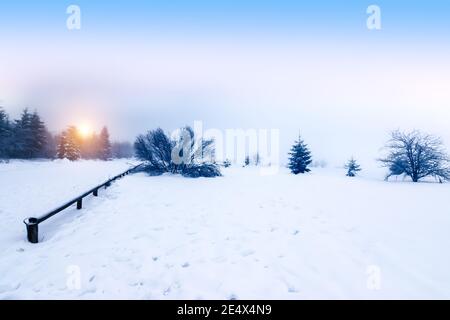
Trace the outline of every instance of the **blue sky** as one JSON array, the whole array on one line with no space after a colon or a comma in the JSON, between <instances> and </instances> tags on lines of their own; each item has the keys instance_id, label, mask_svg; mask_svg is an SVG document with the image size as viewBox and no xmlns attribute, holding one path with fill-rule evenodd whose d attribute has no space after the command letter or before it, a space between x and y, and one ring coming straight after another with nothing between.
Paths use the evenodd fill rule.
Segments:
<instances>
[{"instance_id":1,"label":"blue sky","mask_svg":"<svg viewBox=\"0 0 450 320\"><path fill-rule=\"evenodd\" d=\"M444 0L420 1L364 1L358 0L336 1L275 1L255 0L239 1L235 0L221 1L192 0L188 1L177 0L165 1L125 1L121 0L111 1L30 1L19 0L15 1L2 2L0 6L0 25L12 32L22 30L39 30L56 31L64 20L64 10L70 4L78 4L82 9L85 27L93 32L104 32L108 30L123 31L142 29L146 30L157 27L165 27L174 28L178 27L198 29L207 26L214 28L272 27L314 30L345 30L353 33L358 32L359 27L364 27L365 10L369 4L379 5L383 10L384 27L398 34L425 33L431 35L448 33L450 25L449 15L450 3Z\"/></svg>"}]
</instances>

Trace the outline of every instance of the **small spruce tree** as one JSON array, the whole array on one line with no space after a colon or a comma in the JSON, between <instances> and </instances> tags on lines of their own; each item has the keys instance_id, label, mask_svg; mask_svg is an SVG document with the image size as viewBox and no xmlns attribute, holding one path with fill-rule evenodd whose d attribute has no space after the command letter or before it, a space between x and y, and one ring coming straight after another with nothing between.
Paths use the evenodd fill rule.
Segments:
<instances>
[{"instance_id":1,"label":"small spruce tree","mask_svg":"<svg viewBox=\"0 0 450 320\"><path fill-rule=\"evenodd\" d=\"M347 163L345 166L345 169L347 169L347 173L346 176L350 177L354 177L356 176L358 172L362 170L360 166L354 158L352 157Z\"/></svg>"},{"instance_id":2,"label":"small spruce tree","mask_svg":"<svg viewBox=\"0 0 450 320\"><path fill-rule=\"evenodd\" d=\"M258 151L254 157L254 162L256 166L259 166L261 162L261 158L259 153Z\"/></svg>"},{"instance_id":3,"label":"small spruce tree","mask_svg":"<svg viewBox=\"0 0 450 320\"><path fill-rule=\"evenodd\" d=\"M223 162L223 166L226 168L230 167L231 165L231 163L229 159L227 159Z\"/></svg>"},{"instance_id":4,"label":"small spruce tree","mask_svg":"<svg viewBox=\"0 0 450 320\"><path fill-rule=\"evenodd\" d=\"M307 144L305 144L303 140L299 136L299 140L295 143L291 149L289 162L288 166L292 173L297 174L301 173L310 172L310 169L307 167L311 164L312 160L311 154L308 148Z\"/></svg>"},{"instance_id":5,"label":"small spruce tree","mask_svg":"<svg viewBox=\"0 0 450 320\"><path fill-rule=\"evenodd\" d=\"M112 155L111 148L111 144L109 138L109 133L107 127L103 127L103 129L102 129L99 137L98 156L101 160L107 160L111 159Z\"/></svg>"},{"instance_id":6,"label":"small spruce tree","mask_svg":"<svg viewBox=\"0 0 450 320\"><path fill-rule=\"evenodd\" d=\"M57 149L57 156L61 159L66 158L72 161L78 160L81 156L80 151L80 145L81 145L78 131L75 126L70 126L67 130L62 133L60 137L59 142Z\"/></svg>"}]
</instances>

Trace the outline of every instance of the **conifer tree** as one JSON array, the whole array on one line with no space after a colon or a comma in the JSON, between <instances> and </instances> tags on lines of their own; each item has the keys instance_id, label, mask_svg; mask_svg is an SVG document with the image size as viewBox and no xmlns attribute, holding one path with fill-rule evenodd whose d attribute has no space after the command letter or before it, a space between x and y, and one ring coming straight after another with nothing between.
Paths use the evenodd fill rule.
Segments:
<instances>
[{"instance_id":1,"label":"conifer tree","mask_svg":"<svg viewBox=\"0 0 450 320\"><path fill-rule=\"evenodd\" d=\"M70 126L67 130L62 133L59 142L57 150L57 156L61 159L66 158L72 161L78 160L81 156L80 151L80 140L78 131L75 126Z\"/></svg>"},{"instance_id":2,"label":"conifer tree","mask_svg":"<svg viewBox=\"0 0 450 320\"><path fill-rule=\"evenodd\" d=\"M2 159L9 158L10 148L12 133L11 123L10 122L8 116L4 110L0 107L0 159Z\"/></svg>"},{"instance_id":3,"label":"conifer tree","mask_svg":"<svg viewBox=\"0 0 450 320\"><path fill-rule=\"evenodd\" d=\"M103 160L107 160L111 158L112 156L111 148L111 144L109 138L109 133L107 127L103 127L99 137L99 147L98 145L99 151L98 149L99 154L99 158Z\"/></svg>"},{"instance_id":4,"label":"conifer tree","mask_svg":"<svg viewBox=\"0 0 450 320\"><path fill-rule=\"evenodd\" d=\"M227 168L231 166L231 163L229 159L225 159L224 163L223 161L223 165L226 169Z\"/></svg>"},{"instance_id":5,"label":"conifer tree","mask_svg":"<svg viewBox=\"0 0 450 320\"><path fill-rule=\"evenodd\" d=\"M48 132L46 127L44 123L36 111L30 116L30 129L31 139L30 143L29 148L30 157L33 158L39 156L44 156L44 148L46 147L48 136Z\"/></svg>"},{"instance_id":6,"label":"conifer tree","mask_svg":"<svg viewBox=\"0 0 450 320\"><path fill-rule=\"evenodd\" d=\"M15 120L13 130L13 134L14 138L12 142L12 157L25 159L32 157L33 136L31 126L31 122L32 116L28 109L24 109L19 120Z\"/></svg>"},{"instance_id":7,"label":"conifer tree","mask_svg":"<svg viewBox=\"0 0 450 320\"><path fill-rule=\"evenodd\" d=\"M57 158L62 159L64 159L66 156L66 149L67 139L67 135L66 131L64 131L56 138L58 139L57 152Z\"/></svg>"},{"instance_id":8,"label":"conifer tree","mask_svg":"<svg viewBox=\"0 0 450 320\"><path fill-rule=\"evenodd\" d=\"M362 170L360 167L360 166L353 157L347 162L346 166L345 164L345 169L347 169L347 174L345 174L349 177L354 177L356 176L358 172Z\"/></svg>"},{"instance_id":9,"label":"conifer tree","mask_svg":"<svg viewBox=\"0 0 450 320\"><path fill-rule=\"evenodd\" d=\"M293 145L289 154L290 155L289 164L288 166L292 173L297 174L301 173L310 172L310 170L308 167L312 161L311 154L308 148L307 144L305 144L303 140L299 136L299 140Z\"/></svg>"},{"instance_id":10,"label":"conifer tree","mask_svg":"<svg viewBox=\"0 0 450 320\"><path fill-rule=\"evenodd\" d=\"M256 166L259 166L261 162L261 158L259 152L257 152L254 158L254 162Z\"/></svg>"}]
</instances>

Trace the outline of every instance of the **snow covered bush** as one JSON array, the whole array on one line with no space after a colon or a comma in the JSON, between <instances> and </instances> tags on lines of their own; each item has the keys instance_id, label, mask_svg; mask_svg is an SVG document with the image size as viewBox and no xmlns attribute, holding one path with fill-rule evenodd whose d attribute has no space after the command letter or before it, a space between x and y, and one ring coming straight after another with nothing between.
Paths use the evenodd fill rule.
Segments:
<instances>
[{"instance_id":1,"label":"snow covered bush","mask_svg":"<svg viewBox=\"0 0 450 320\"><path fill-rule=\"evenodd\" d=\"M220 176L221 174L219 169L217 165L213 164L203 163L204 164L195 165L195 164L188 166L183 170L182 171L182 175L186 177L196 178L201 177L213 177Z\"/></svg>"},{"instance_id":2,"label":"snow covered bush","mask_svg":"<svg viewBox=\"0 0 450 320\"><path fill-rule=\"evenodd\" d=\"M147 134L138 136L135 142L135 146L136 156L147 163L142 169L153 175L156 175L168 172L180 174L187 177L215 177L221 175L219 168L214 162L214 144L213 140L196 139L194 132L190 127L180 128L176 135L172 139L160 128L148 132Z\"/></svg>"},{"instance_id":3,"label":"snow covered bush","mask_svg":"<svg viewBox=\"0 0 450 320\"><path fill-rule=\"evenodd\" d=\"M246 156L244 162L244 167L246 167L250 165L250 157L248 156Z\"/></svg>"},{"instance_id":4,"label":"snow covered bush","mask_svg":"<svg viewBox=\"0 0 450 320\"><path fill-rule=\"evenodd\" d=\"M311 154L307 146L299 136L299 140L295 143L291 149L289 161L289 165L288 166L292 173L297 174L301 173L310 172L310 170L308 167L312 162Z\"/></svg>"},{"instance_id":5,"label":"snow covered bush","mask_svg":"<svg viewBox=\"0 0 450 320\"><path fill-rule=\"evenodd\" d=\"M388 151L388 155L384 158L379 160L389 171L386 180L390 177L400 175L409 176L413 182L418 182L419 180L429 176L439 179L440 182L450 179L450 173L449 158L444 149L443 144L440 138L431 135L425 134L417 130L405 133L397 130L391 133L391 138L385 147Z\"/></svg>"},{"instance_id":6,"label":"snow covered bush","mask_svg":"<svg viewBox=\"0 0 450 320\"><path fill-rule=\"evenodd\" d=\"M223 167L227 168L231 166L231 161L228 159L226 159L223 163Z\"/></svg>"},{"instance_id":7,"label":"snow covered bush","mask_svg":"<svg viewBox=\"0 0 450 320\"><path fill-rule=\"evenodd\" d=\"M345 169L347 169L347 173L346 176L350 177L354 177L356 176L358 172L362 170L360 166L354 158L352 157L347 163L345 166Z\"/></svg>"}]
</instances>

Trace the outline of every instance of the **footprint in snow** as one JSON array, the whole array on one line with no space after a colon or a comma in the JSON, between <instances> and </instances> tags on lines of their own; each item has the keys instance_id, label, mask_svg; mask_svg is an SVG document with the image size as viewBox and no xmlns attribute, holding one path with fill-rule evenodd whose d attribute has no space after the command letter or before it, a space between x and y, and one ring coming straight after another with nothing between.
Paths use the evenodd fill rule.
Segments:
<instances>
[{"instance_id":1,"label":"footprint in snow","mask_svg":"<svg viewBox=\"0 0 450 320\"><path fill-rule=\"evenodd\" d=\"M255 252L254 250L248 249L250 250L246 250L241 253L242 256L245 257L249 256L254 254Z\"/></svg>"},{"instance_id":2,"label":"footprint in snow","mask_svg":"<svg viewBox=\"0 0 450 320\"><path fill-rule=\"evenodd\" d=\"M299 292L295 287L291 286L288 287L288 292L291 293L298 293Z\"/></svg>"},{"instance_id":3,"label":"footprint in snow","mask_svg":"<svg viewBox=\"0 0 450 320\"><path fill-rule=\"evenodd\" d=\"M171 288L169 287L165 289L163 293L164 296L166 296L170 294Z\"/></svg>"},{"instance_id":4,"label":"footprint in snow","mask_svg":"<svg viewBox=\"0 0 450 320\"><path fill-rule=\"evenodd\" d=\"M22 283L15 283L17 284L8 285L10 284L0 285L0 293L2 294L7 292L14 291L20 288L21 284Z\"/></svg>"},{"instance_id":5,"label":"footprint in snow","mask_svg":"<svg viewBox=\"0 0 450 320\"><path fill-rule=\"evenodd\" d=\"M129 286L135 287L139 286L143 286L144 285L143 281L136 281L138 282L133 282L129 283Z\"/></svg>"},{"instance_id":6,"label":"footprint in snow","mask_svg":"<svg viewBox=\"0 0 450 320\"><path fill-rule=\"evenodd\" d=\"M95 294L97 291L98 290L94 287L90 287L92 288L89 288L81 292L80 295L81 296L88 294Z\"/></svg>"},{"instance_id":7,"label":"footprint in snow","mask_svg":"<svg viewBox=\"0 0 450 320\"><path fill-rule=\"evenodd\" d=\"M299 230L294 230L293 235L297 235L301 232Z\"/></svg>"},{"instance_id":8,"label":"footprint in snow","mask_svg":"<svg viewBox=\"0 0 450 320\"><path fill-rule=\"evenodd\" d=\"M227 258L223 256L218 256L220 257L216 257L212 259L214 262L218 263L222 263L227 261Z\"/></svg>"},{"instance_id":9,"label":"footprint in snow","mask_svg":"<svg viewBox=\"0 0 450 320\"><path fill-rule=\"evenodd\" d=\"M187 262L183 264L182 267L183 268L187 268L191 265Z\"/></svg>"}]
</instances>

